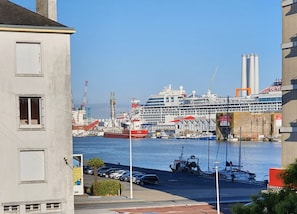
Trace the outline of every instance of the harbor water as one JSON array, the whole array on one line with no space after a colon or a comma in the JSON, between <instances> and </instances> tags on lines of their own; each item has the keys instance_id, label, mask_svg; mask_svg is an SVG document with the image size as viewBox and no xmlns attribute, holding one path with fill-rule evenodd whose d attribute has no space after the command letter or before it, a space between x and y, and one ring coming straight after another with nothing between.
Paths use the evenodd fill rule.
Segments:
<instances>
[{"instance_id":1,"label":"harbor water","mask_svg":"<svg viewBox=\"0 0 297 214\"><path fill-rule=\"evenodd\" d=\"M235 165L241 163L243 170L247 170L256 174L256 180L261 181L268 179L269 168L281 167L281 142L275 142L220 142L204 140L176 139L148 139L131 139L132 151L132 162L133 166L147 168L170 171L169 165L180 156L183 148L183 157L188 158L192 155L199 159L199 164L202 171L213 170L215 162L218 162L219 168L224 169L226 161L231 161ZM75 137L73 140L73 154L83 154L84 161L93 158L99 158L108 163L127 165L130 163L130 139L117 139L98 137Z\"/></svg>"}]
</instances>

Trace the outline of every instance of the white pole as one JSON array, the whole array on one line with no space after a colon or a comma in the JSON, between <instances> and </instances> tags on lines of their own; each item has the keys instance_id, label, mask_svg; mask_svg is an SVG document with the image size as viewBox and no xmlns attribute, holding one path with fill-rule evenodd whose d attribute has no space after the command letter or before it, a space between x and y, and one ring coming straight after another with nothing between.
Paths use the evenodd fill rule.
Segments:
<instances>
[{"instance_id":1,"label":"white pole","mask_svg":"<svg viewBox=\"0 0 297 214\"><path fill-rule=\"evenodd\" d=\"M131 129L131 119L130 121L129 132L130 148L130 199L133 199L133 183L132 178L133 180L132 171L132 144Z\"/></svg>"},{"instance_id":2,"label":"white pole","mask_svg":"<svg viewBox=\"0 0 297 214\"><path fill-rule=\"evenodd\" d=\"M220 209L219 194L219 186L218 171L218 162L215 162L215 166L216 182L216 189L217 205L217 214L220 214Z\"/></svg>"}]
</instances>

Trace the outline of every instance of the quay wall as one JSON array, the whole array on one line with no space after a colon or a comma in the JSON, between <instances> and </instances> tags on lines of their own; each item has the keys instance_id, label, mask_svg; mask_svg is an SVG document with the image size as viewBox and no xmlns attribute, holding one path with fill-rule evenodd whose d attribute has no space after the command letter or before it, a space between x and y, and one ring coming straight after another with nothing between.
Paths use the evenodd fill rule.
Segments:
<instances>
[{"instance_id":1,"label":"quay wall","mask_svg":"<svg viewBox=\"0 0 297 214\"><path fill-rule=\"evenodd\" d=\"M216 116L216 130L217 140L221 140L226 139L228 135L230 135L235 138L240 138L246 141L253 141L266 140L268 141L280 139L280 135L279 131L281 124L282 114L279 112L257 113L241 112L234 112L232 113L218 113ZM222 117L228 117L228 123L222 123Z\"/></svg>"}]
</instances>

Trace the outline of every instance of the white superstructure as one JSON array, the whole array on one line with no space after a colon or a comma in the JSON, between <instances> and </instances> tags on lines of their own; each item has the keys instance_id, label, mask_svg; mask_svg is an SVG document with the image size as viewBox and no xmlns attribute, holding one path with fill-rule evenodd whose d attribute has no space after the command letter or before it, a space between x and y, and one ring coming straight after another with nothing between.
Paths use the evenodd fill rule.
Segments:
<instances>
[{"instance_id":1,"label":"white superstructure","mask_svg":"<svg viewBox=\"0 0 297 214\"><path fill-rule=\"evenodd\" d=\"M185 92L181 87L177 90L172 89L170 85L158 94L150 96L145 104L143 104L139 110L139 115L145 123L153 125L167 124L179 118L184 118L188 116L192 116L196 119L204 119L214 123L212 126L215 126L216 113L229 111L230 112L249 112L254 113L273 112L277 112L281 111L282 102L281 95L281 85L280 81L276 81L274 84L264 89L258 94L253 94L248 96L232 97L220 97L209 92L205 95L197 95L194 91L191 95L187 96Z\"/></svg>"}]
</instances>

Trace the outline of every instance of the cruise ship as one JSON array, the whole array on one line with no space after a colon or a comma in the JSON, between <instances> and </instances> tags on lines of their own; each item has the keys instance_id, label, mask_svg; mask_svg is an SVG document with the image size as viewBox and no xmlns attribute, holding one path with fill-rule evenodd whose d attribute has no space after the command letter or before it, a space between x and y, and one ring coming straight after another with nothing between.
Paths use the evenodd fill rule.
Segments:
<instances>
[{"instance_id":1,"label":"cruise ship","mask_svg":"<svg viewBox=\"0 0 297 214\"><path fill-rule=\"evenodd\" d=\"M250 94L249 88L240 88L236 89L236 95L233 97L221 97L208 91L208 93L204 95L197 95L194 91L188 96L182 86L177 89L173 89L170 85L157 94L150 96L145 104L142 104L138 110L138 117L147 124L154 126L162 124L168 124L187 118L190 116L195 119L202 118L211 119L215 121L216 114L222 112L247 112L254 113L281 112L282 102L281 81L277 79L273 84L259 92L258 94ZM242 93L241 91L244 91L248 93Z\"/></svg>"}]
</instances>

